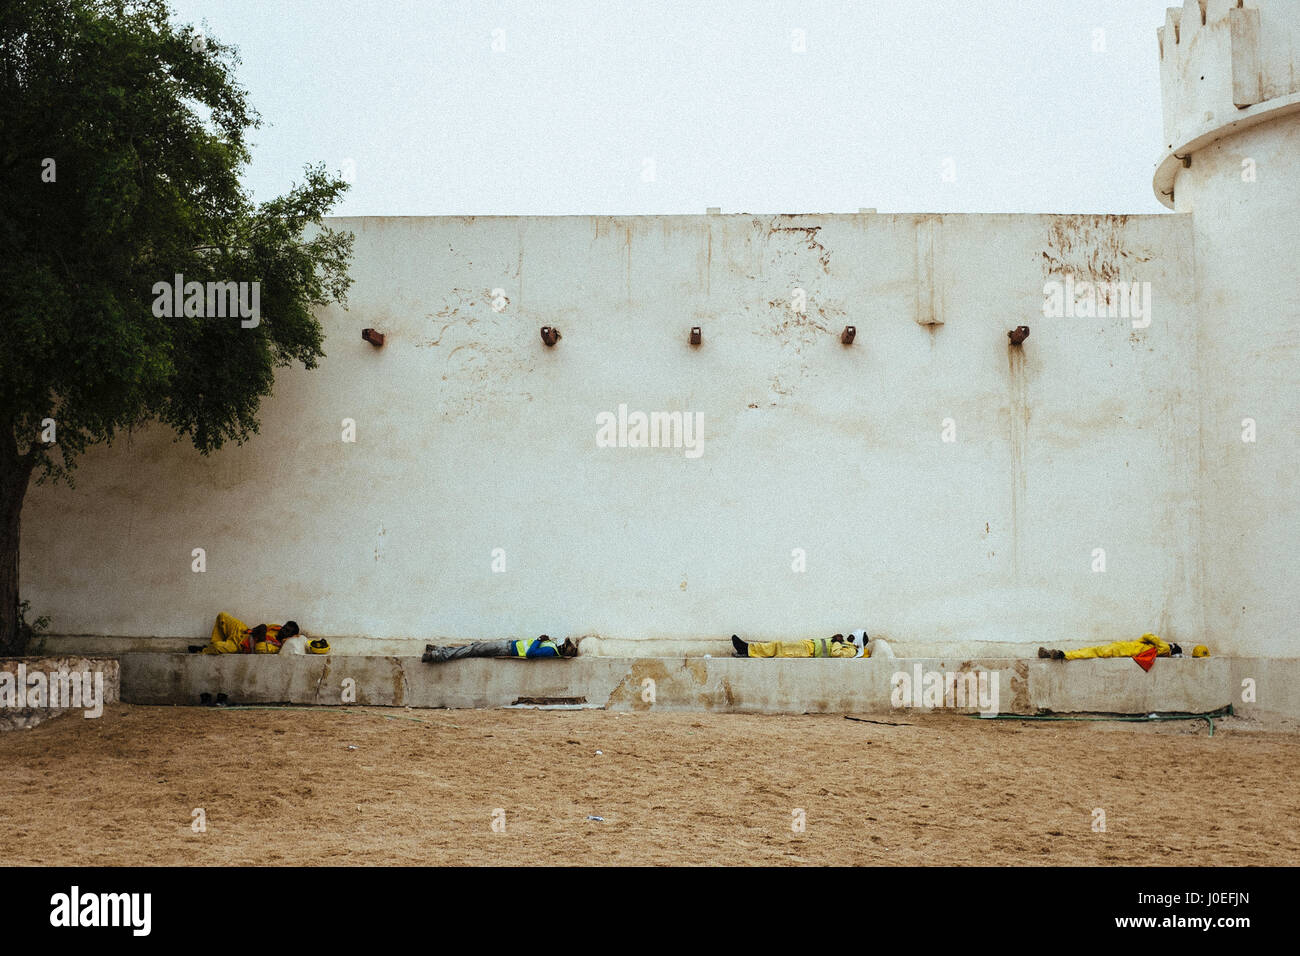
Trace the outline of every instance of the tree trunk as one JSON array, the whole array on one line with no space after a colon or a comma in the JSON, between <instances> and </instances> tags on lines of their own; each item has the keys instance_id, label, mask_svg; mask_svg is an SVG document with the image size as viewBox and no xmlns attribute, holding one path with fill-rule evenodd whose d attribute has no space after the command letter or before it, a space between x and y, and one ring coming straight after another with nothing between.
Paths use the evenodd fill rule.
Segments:
<instances>
[{"instance_id":1,"label":"tree trunk","mask_svg":"<svg viewBox=\"0 0 1300 956\"><path fill-rule=\"evenodd\" d=\"M32 455L19 455L11 426L0 429L0 656L15 656L26 652L26 636L18 631L20 532L21 513L33 465Z\"/></svg>"}]
</instances>

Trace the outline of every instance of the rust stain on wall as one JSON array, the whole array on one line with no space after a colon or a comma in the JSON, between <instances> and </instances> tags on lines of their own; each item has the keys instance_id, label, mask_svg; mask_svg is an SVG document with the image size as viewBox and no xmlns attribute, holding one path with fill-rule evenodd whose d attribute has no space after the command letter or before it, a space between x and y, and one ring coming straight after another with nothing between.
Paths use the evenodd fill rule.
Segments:
<instances>
[{"instance_id":1,"label":"rust stain on wall","mask_svg":"<svg viewBox=\"0 0 1300 956\"><path fill-rule=\"evenodd\" d=\"M1013 579L1018 580L1020 560L1020 519L1026 496L1026 475L1025 456L1030 415L1027 398L1027 387L1025 369L1025 355L1023 347L1008 344L1010 432L1009 439L1011 463L1010 486L1010 521L1012 536L1011 558Z\"/></svg>"},{"instance_id":2,"label":"rust stain on wall","mask_svg":"<svg viewBox=\"0 0 1300 956\"><path fill-rule=\"evenodd\" d=\"M393 691L393 698L394 705L402 705L405 701L405 682L404 675L399 667L392 675Z\"/></svg>"},{"instance_id":3,"label":"rust stain on wall","mask_svg":"<svg viewBox=\"0 0 1300 956\"><path fill-rule=\"evenodd\" d=\"M626 262L626 294L628 302L632 302L632 251L631 247L632 239L632 230L631 226L626 226L624 232L624 242Z\"/></svg>"},{"instance_id":4,"label":"rust stain on wall","mask_svg":"<svg viewBox=\"0 0 1300 956\"><path fill-rule=\"evenodd\" d=\"M669 679L667 669L662 661L650 658L634 660L624 677L611 693L606 703L606 708L613 708L617 706L627 707L637 711L648 711L654 706L642 698L642 679L649 678L654 680L656 685L656 697L668 689Z\"/></svg>"},{"instance_id":5,"label":"rust stain on wall","mask_svg":"<svg viewBox=\"0 0 1300 956\"><path fill-rule=\"evenodd\" d=\"M1073 275L1075 280L1108 284L1114 282L1138 280L1133 269L1153 259L1153 252L1132 248L1128 243L1128 215L1100 216L1068 215L1051 218L1045 249L1040 253L1043 280L1062 279L1067 275ZM1110 289L1102 285L1098 303L1110 306Z\"/></svg>"},{"instance_id":6,"label":"rust stain on wall","mask_svg":"<svg viewBox=\"0 0 1300 956\"><path fill-rule=\"evenodd\" d=\"M799 240L806 249L815 253L818 261L823 272L829 273L830 251L819 241L818 235L823 226L811 226L781 225L783 217L779 217L771 222L767 228L767 236L772 237L793 237Z\"/></svg>"},{"instance_id":7,"label":"rust stain on wall","mask_svg":"<svg viewBox=\"0 0 1300 956\"><path fill-rule=\"evenodd\" d=\"M1028 679L1029 660L1020 659L1014 662L1011 683L1011 701L1009 706L999 708L1002 712L1022 714L1030 713Z\"/></svg>"},{"instance_id":8,"label":"rust stain on wall","mask_svg":"<svg viewBox=\"0 0 1300 956\"><path fill-rule=\"evenodd\" d=\"M838 329L848 313L834 303L815 301L815 296L809 291L809 298L804 311L797 311L791 302L774 299L768 300L766 304L772 315L768 323L754 330L753 334L776 339L784 352L772 374L769 388L775 395L787 396L793 393L795 384L806 376L810 365L803 355L804 351L818 342L822 336L838 336Z\"/></svg>"}]
</instances>

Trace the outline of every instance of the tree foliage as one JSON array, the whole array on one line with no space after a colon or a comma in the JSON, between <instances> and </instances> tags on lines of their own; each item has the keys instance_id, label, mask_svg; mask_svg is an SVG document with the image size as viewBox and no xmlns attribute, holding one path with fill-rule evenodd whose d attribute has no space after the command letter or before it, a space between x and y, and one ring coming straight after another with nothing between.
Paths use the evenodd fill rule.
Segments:
<instances>
[{"instance_id":1,"label":"tree foliage","mask_svg":"<svg viewBox=\"0 0 1300 956\"><path fill-rule=\"evenodd\" d=\"M322 330L312 312L330 302L345 302L353 237L319 224L347 186L320 166L307 166L303 181L282 197L257 205L239 181L250 156L248 135L261 124L235 74L240 61L234 48L192 26L175 23L164 0L5 0L0 5L0 508L20 502L30 477L67 477L81 451L149 421L163 422L205 454L257 432L259 403L271 392L275 369L296 363L312 369L322 355ZM154 285L179 275L187 282L257 282L260 289L260 322L249 328L235 318L156 315ZM17 517L12 528L0 527L0 641L14 639ZM14 593L7 593L5 555L14 548ZM56 442L40 441L44 421L55 421Z\"/></svg>"}]
</instances>

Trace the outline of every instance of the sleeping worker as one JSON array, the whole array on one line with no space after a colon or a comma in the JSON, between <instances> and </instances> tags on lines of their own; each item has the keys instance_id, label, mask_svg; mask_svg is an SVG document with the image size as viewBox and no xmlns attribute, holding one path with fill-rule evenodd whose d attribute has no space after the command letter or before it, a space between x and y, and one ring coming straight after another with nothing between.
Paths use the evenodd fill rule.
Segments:
<instances>
[{"instance_id":1,"label":"sleeping worker","mask_svg":"<svg viewBox=\"0 0 1300 956\"><path fill-rule=\"evenodd\" d=\"M291 620L282 625L271 625L263 624L250 628L241 621L223 612L216 617L208 646L200 648L191 646L191 651L199 651L204 654L278 654L285 643L298 636L302 636L298 624ZM305 644L304 652L323 654L330 652L328 642L318 639Z\"/></svg>"},{"instance_id":2,"label":"sleeping worker","mask_svg":"<svg viewBox=\"0 0 1300 956\"><path fill-rule=\"evenodd\" d=\"M1166 642L1154 634L1147 633L1135 641L1119 641L1108 644L1067 651L1039 647L1038 658L1057 660L1068 660L1135 657L1154 648L1158 657L1181 657L1183 653L1180 645ZM1208 650L1204 645L1197 645L1193 650L1192 656L1197 658L1210 656Z\"/></svg>"},{"instance_id":3,"label":"sleeping worker","mask_svg":"<svg viewBox=\"0 0 1300 956\"><path fill-rule=\"evenodd\" d=\"M562 658L576 657L578 653L577 645L568 637L558 646L545 634L534 640L518 640L475 642L466 645L448 646L427 645L421 661L428 663L440 663L470 657L511 658L519 659Z\"/></svg>"},{"instance_id":4,"label":"sleeping worker","mask_svg":"<svg viewBox=\"0 0 1300 956\"><path fill-rule=\"evenodd\" d=\"M735 635L731 638L736 657L763 658L847 658L870 657L870 652L867 645L869 639L865 631L854 631L847 638L842 634L835 634L830 638L810 639L788 642L777 641L767 642L745 642Z\"/></svg>"}]
</instances>

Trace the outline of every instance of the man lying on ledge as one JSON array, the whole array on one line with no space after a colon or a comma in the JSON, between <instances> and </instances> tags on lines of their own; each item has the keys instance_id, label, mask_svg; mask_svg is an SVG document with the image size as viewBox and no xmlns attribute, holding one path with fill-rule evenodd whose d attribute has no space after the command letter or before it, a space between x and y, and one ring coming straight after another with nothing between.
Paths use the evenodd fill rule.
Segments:
<instances>
[{"instance_id":1,"label":"man lying on ledge","mask_svg":"<svg viewBox=\"0 0 1300 956\"><path fill-rule=\"evenodd\" d=\"M250 629L241 621L223 612L218 614L210 638L210 643L206 647L191 646L189 651L207 654L278 654L287 643L296 653L309 653L325 654L329 652L329 644L323 638L307 642L297 623L291 620L282 625L272 625L262 624Z\"/></svg>"},{"instance_id":2,"label":"man lying on ledge","mask_svg":"<svg viewBox=\"0 0 1300 956\"><path fill-rule=\"evenodd\" d=\"M546 634L534 640L476 642L459 646L445 646L427 645L421 661L428 663L441 663L468 657L513 658L526 659L541 658L576 657L578 652L576 644L568 638L558 647Z\"/></svg>"},{"instance_id":3,"label":"man lying on ledge","mask_svg":"<svg viewBox=\"0 0 1300 956\"><path fill-rule=\"evenodd\" d=\"M1128 657L1136 657L1153 649L1156 657L1181 657L1183 653L1181 646L1176 643L1167 643L1154 634L1146 633L1137 641L1119 641L1108 644L1067 651L1039 647L1038 658L1058 660L1071 660ZM1199 658L1209 656L1208 649L1203 645L1196 645L1191 656Z\"/></svg>"},{"instance_id":4,"label":"man lying on ledge","mask_svg":"<svg viewBox=\"0 0 1300 956\"><path fill-rule=\"evenodd\" d=\"M851 632L848 638L839 633L829 638L800 640L791 642L746 642L733 634L732 641L737 657L763 658L853 658L870 656L866 646L868 639L865 631Z\"/></svg>"}]
</instances>

